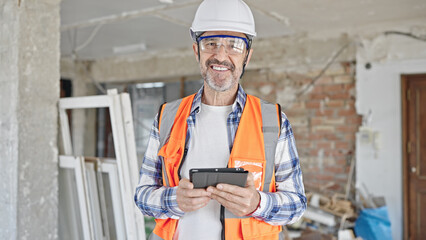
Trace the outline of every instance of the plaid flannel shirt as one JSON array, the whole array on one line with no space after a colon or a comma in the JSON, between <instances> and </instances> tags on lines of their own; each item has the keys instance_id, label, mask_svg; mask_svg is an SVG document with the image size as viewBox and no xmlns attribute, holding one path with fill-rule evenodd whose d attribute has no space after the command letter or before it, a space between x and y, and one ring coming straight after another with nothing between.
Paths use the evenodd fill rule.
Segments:
<instances>
[{"instance_id":1,"label":"plaid flannel shirt","mask_svg":"<svg viewBox=\"0 0 426 240\"><path fill-rule=\"evenodd\" d=\"M281 112L282 118L281 134L278 141L275 156L275 170L276 192L272 193L259 191L261 198L260 205L251 216L264 221L272 225L281 225L293 223L301 217L306 208L306 200L302 178L302 174L292 129L290 124L285 114ZM140 171L140 176L139 183L136 189L135 198L135 202L143 214L161 219L169 218L178 219L185 214L178 206L176 198L176 193L177 187L167 187L163 186L162 177L162 157L158 156L159 147L160 147L157 117L156 117L153 124L147 148ZM227 120L228 136L231 151L238 126L246 101L246 94L240 85L237 96ZM186 147L191 139L192 132L196 123L196 116L199 111L201 104L202 88L197 93L194 98L190 114L187 119L188 127L186 141Z\"/></svg>"}]
</instances>

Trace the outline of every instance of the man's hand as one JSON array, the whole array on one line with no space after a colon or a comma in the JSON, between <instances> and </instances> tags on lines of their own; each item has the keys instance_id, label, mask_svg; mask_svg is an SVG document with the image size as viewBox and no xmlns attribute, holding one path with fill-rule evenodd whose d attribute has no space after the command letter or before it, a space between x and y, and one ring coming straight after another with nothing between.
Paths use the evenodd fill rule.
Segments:
<instances>
[{"instance_id":1,"label":"man's hand","mask_svg":"<svg viewBox=\"0 0 426 240\"><path fill-rule=\"evenodd\" d=\"M178 186L176 194L177 194L177 202L180 209L184 212L189 212L194 211L203 207L207 205L207 204L210 200L210 196L211 194L204 189L194 189L193 184L187 179L181 179Z\"/></svg>"},{"instance_id":2,"label":"man's hand","mask_svg":"<svg viewBox=\"0 0 426 240\"><path fill-rule=\"evenodd\" d=\"M253 174L250 172L247 179L247 183L245 188L233 185L225 184L219 184L215 187L210 186L206 190L211 193L211 198L216 200L228 210L234 214L238 216L245 216L255 211L260 201L260 195L255 187Z\"/></svg>"}]
</instances>

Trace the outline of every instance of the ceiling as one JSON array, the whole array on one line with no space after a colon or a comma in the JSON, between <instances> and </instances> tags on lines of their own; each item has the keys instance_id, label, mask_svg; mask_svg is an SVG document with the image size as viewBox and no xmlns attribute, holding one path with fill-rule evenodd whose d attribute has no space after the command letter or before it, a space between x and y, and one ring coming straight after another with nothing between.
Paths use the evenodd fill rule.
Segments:
<instances>
[{"instance_id":1,"label":"ceiling","mask_svg":"<svg viewBox=\"0 0 426 240\"><path fill-rule=\"evenodd\" d=\"M62 57L72 56L72 51L80 59L90 60L139 52L164 50L189 47L191 43L189 28L200 0L124 0L120 1L112 0L62 0L61 5L61 51ZM259 38L305 34L313 35L324 33L355 33L362 30L386 25L391 31L394 26L417 23L424 26L426 22L426 1L418 0L309 0L245 0L251 8L256 22L256 30Z\"/></svg>"}]
</instances>

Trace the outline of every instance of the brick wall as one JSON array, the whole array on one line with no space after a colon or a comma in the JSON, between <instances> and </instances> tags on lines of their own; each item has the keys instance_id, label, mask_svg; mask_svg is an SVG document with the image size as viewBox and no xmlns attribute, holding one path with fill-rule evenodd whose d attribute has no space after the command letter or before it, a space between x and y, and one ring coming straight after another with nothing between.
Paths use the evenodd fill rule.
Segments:
<instances>
[{"instance_id":1,"label":"brick wall","mask_svg":"<svg viewBox=\"0 0 426 240\"><path fill-rule=\"evenodd\" d=\"M321 70L309 71L305 73L285 72L277 70L267 70L247 72L243 79L242 84L245 90L268 101L280 103L293 128L302 168L306 190L318 190L325 187L334 192L344 192L350 166L350 159L355 150L355 134L361 124L362 119L355 111L355 66L353 62L334 63L314 85L310 85L312 78L318 75ZM304 91L308 86L311 86L303 95L299 96L300 92Z\"/></svg>"}]
</instances>

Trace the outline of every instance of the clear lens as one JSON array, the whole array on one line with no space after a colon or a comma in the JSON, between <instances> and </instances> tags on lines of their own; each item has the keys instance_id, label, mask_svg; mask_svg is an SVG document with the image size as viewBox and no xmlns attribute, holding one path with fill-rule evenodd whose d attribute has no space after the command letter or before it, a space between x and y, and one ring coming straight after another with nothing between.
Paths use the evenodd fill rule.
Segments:
<instances>
[{"instance_id":1,"label":"clear lens","mask_svg":"<svg viewBox=\"0 0 426 240\"><path fill-rule=\"evenodd\" d=\"M211 36L213 37L204 37L199 41L200 45L200 50L206 53L210 53L212 54L216 53L220 50L221 46L223 46L226 52L231 55L242 55L247 46L245 41L241 38L237 37L217 37Z\"/></svg>"}]
</instances>

